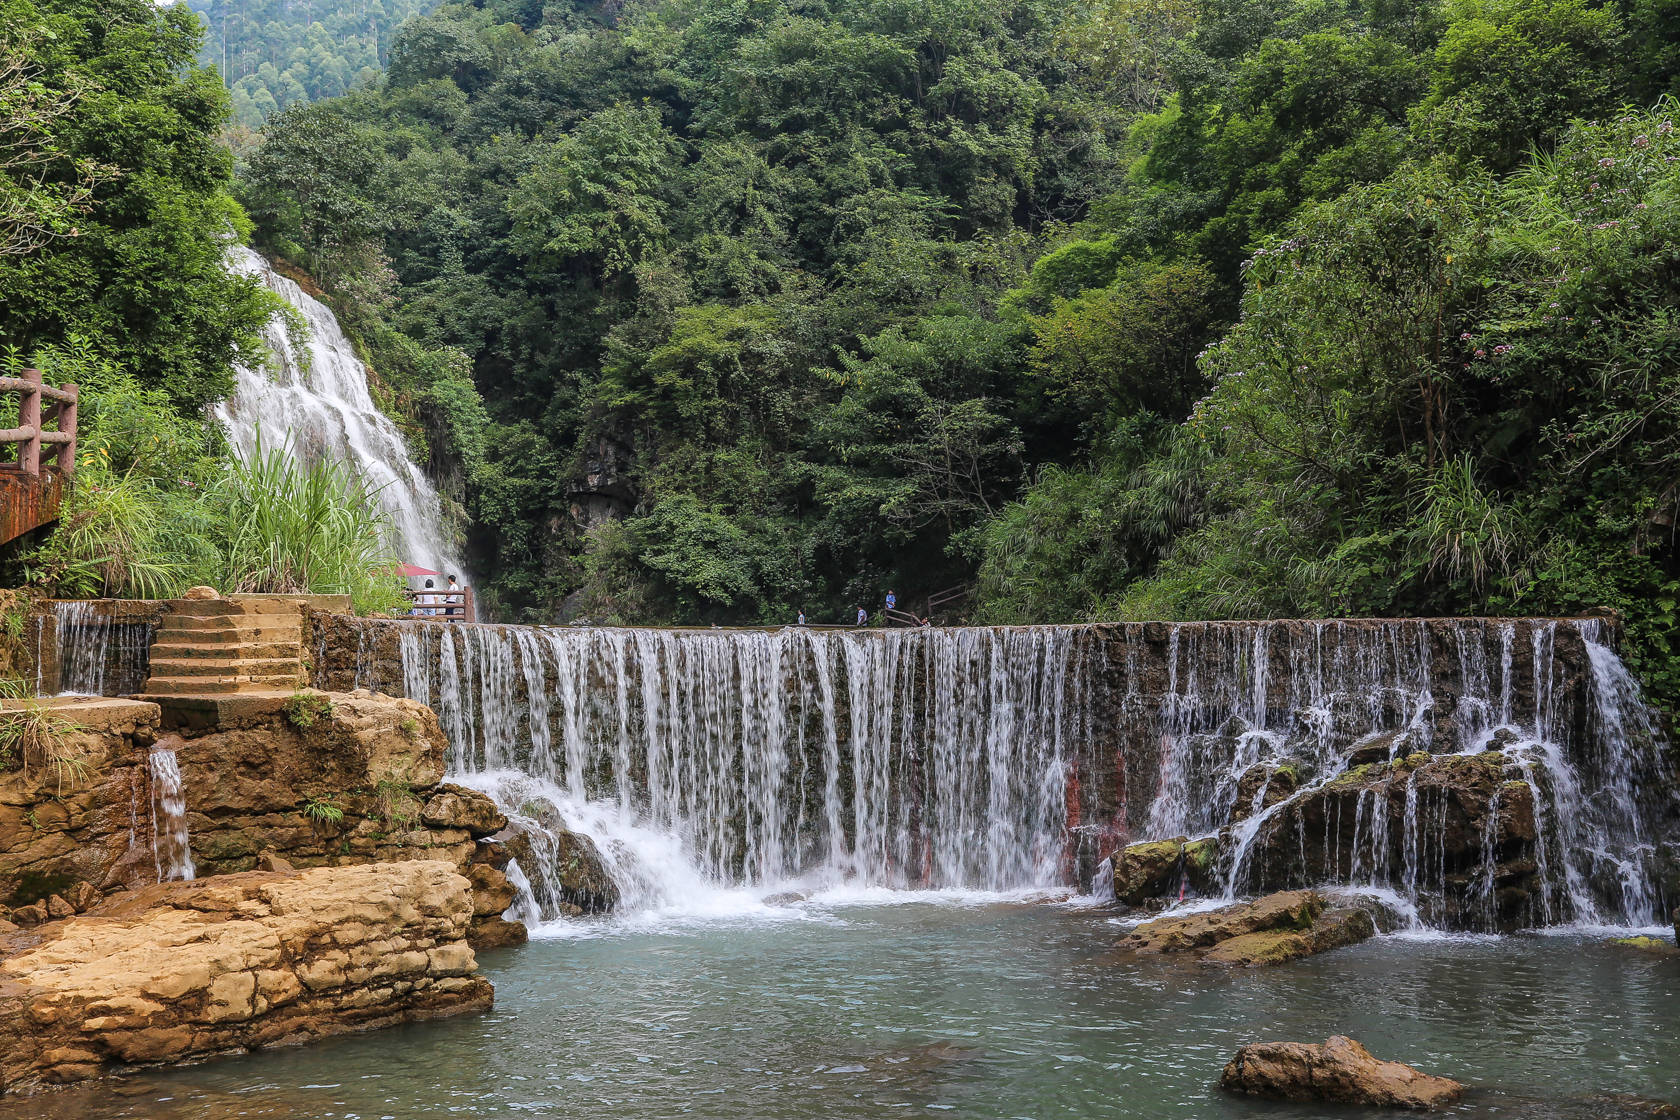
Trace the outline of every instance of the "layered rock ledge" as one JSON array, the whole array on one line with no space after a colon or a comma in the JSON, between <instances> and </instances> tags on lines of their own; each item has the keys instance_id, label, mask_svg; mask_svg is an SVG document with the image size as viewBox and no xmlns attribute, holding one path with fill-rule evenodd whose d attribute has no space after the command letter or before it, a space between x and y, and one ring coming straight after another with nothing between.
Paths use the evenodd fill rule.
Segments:
<instances>
[{"instance_id":1,"label":"layered rock ledge","mask_svg":"<svg viewBox=\"0 0 1680 1120\"><path fill-rule=\"evenodd\" d=\"M1464 1087L1454 1080L1423 1073L1403 1063L1378 1059L1356 1040L1335 1035L1321 1045L1292 1042L1257 1043L1242 1047L1224 1069L1219 1085L1228 1091L1280 1100L1349 1103L1376 1107L1427 1110L1442 1109L1458 1100Z\"/></svg>"},{"instance_id":2,"label":"layered rock ledge","mask_svg":"<svg viewBox=\"0 0 1680 1120\"><path fill-rule=\"evenodd\" d=\"M93 1078L123 1069L213 1054L302 1043L342 1033L487 1009L493 995L466 940L475 910L468 881L449 862L419 860L288 872L255 872L146 887L84 914L0 937L0 1092L11 1093Z\"/></svg>"}]
</instances>

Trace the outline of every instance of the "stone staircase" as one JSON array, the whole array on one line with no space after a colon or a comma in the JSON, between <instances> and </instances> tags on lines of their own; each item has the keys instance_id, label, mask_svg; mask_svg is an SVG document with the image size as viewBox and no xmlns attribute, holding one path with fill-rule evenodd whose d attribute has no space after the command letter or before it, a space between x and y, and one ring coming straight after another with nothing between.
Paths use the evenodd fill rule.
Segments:
<instances>
[{"instance_id":1,"label":"stone staircase","mask_svg":"<svg viewBox=\"0 0 1680 1120\"><path fill-rule=\"evenodd\" d=\"M303 610L296 600L233 597L229 598L190 598L173 602L160 621L150 655L150 674L141 698L162 703L181 700L292 694L303 680Z\"/></svg>"}]
</instances>

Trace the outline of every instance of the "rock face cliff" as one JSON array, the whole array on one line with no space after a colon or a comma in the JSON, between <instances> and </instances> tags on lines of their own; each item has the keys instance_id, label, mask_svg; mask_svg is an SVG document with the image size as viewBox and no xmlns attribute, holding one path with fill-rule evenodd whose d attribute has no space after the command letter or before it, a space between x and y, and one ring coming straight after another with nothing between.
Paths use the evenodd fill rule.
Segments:
<instances>
[{"instance_id":1,"label":"rock face cliff","mask_svg":"<svg viewBox=\"0 0 1680 1120\"><path fill-rule=\"evenodd\" d=\"M86 914L0 937L0 1092L15 1092L91 1078L125 1068L226 1052L299 1043L340 1033L488 1008L493 995L466 940L474 912L470 883L450 863L429 860L277 873L244 873L195 882L161 884L126 893Z\"/></svg>"}]
</instances>

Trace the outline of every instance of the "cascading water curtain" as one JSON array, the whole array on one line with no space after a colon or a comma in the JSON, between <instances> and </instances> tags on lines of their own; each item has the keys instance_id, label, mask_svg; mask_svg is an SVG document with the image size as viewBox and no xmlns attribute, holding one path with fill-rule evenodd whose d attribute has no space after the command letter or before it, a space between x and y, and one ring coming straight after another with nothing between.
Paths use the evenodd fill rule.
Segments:
<instances>
[{"instance_id":1,"label":"cascading water curtain","mask_svg":"<svg viewBox=\"0 0 1680 1120\"><path fill-rule=\"evenodd\" d=\"M468 626L410 628L400 636L404 689L416 698L433 698L452 748L451 768L462 775L515 770L552 782L573 797L613 802L651 826L680 834L695 861L719 881L768 883L820 869L880 885L1011 888L1060 882L1066 845L1068 757L1078 712L1068 701L1084 672L1088 644L1075 629L890 630L873 632L620 630Z\"/></svg>"},{"instance_id":2,"label":"cascading water curtain","mask_svg":"<svg viewBox=\"0 0 1680 1120\"><path fill-rule=\"evenodd\" d=\"M1579 922L1652 923L1661 909L1656 830L1676 817L1660 734L1602 625L1592 620L1356 620L863 631L714 631L374 624L396 628L402 679L376 682L433 704L451 744L450 769L460 776L519 775L544 783L579 816L609 809L636 828L671 837L712 882L767 884L815 872L877 885L1006 888L1088 881L1101 857L1130 840L1217 836L1220 848L1211 888L1230 896L1304 885L1340 884L1392 891L1429 923L1472 929ZM359 660L373 665L382 640L358 634ZM1265 775L1286 771L1290 782L1276 789Z\"/></svg>"}]
</instances>

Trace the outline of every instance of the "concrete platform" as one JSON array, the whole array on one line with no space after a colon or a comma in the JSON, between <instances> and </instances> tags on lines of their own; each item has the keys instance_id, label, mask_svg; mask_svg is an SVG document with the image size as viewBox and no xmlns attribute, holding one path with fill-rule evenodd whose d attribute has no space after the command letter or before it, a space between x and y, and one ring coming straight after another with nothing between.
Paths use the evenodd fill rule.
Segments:
<instances>
[{"instance_id":1,"label":"concrete platform","mask_svg":"<svg viewBox=\"0 0 1680 1120\"><path fill-rule=\"evenodd\" d=\"M88 731L106 731L134 724L156 724L161 716L159 705L148 700L110 697L51 696L37 698L0 700L0 712L25 710L34 707L44 707Z\"/></svg>"},{"instance_id":2,"label":"concrete platform","mask_svg":"<svg viewBox=\"0 0 1680 1120\"><path fill-rule=\"evenodd\" d=\"M283 709L285 702L299 690L293 689L218 695L181 696L165 695L140 695L127 702L139 702L155 706L160 712L161 726L166 730L199 731L253 725L270 720Z\"/></svg>"}]
</instances>

